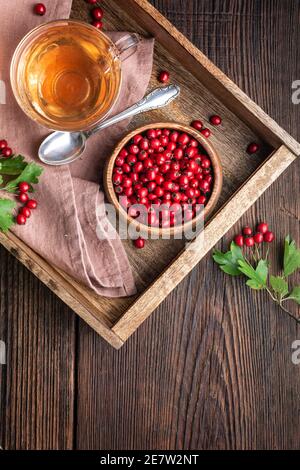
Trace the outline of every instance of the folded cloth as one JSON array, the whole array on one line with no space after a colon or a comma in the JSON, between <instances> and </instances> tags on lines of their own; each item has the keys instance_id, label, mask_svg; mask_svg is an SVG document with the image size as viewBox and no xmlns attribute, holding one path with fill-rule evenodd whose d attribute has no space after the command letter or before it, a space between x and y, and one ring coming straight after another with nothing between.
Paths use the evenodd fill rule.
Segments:
<instances>
[{"instance_id":1,"label":"folded cloth","mask_svg":"<svg viewBox=\"0 0 300 470\"><path fill-rule=\"evenodd\" d=\"M100 172L104 159L109 156L117 142L125 130L127 123L120 123L90 138L84 157L69 166L53 167L43 165L44 170L35 194L39 205L26 226L14 226L13 232L33 249L52 264L60 268L101 295L115 298L135 294L135 286L130 266L124 248L118 236L105 238L105 234L113 231L106 217L104 207L104 194L99 190ZM37 152L40 142L49 132L29 119L18 106L11 90L9 79L9 66L14 51L18 43L27 32L45 21L69 17L72 0L53 0L47 3L47 14L43 18L32 13L32 0L12 0L8 9L6 0L0 0L1 19L0 38L0 81L6 85L6 104L0 104L0 138L6 139L16 152L23 154L29 160L37 160ZM123 63L123 81L119 99L114 109L114 114L133 104L144 96L152 70L153 40L143 38L135 53ZM111 40L115 41L127 33L110 33ZM101 232L102 237L96 236Z\"/></svg>"}]
</instances>

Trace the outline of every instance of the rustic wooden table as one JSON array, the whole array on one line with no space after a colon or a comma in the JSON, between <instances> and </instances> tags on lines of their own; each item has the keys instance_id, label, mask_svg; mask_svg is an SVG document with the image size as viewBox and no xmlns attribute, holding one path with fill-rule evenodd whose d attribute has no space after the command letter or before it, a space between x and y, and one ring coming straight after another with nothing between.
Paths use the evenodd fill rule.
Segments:
<instances>
[{"instance_id":1,"label":"rustic wooden table","mask_svg":"<svg viewBox=\"0 0 300 470\"><path fill-rule=\"evenodd\" d=\"M300 329L261 293L253 294L238 280L227 279L216 267L209 256L190 274L119 352L112 349L2 247L0 253L1 270L0 337L7 345L7 366L0 366L1 407L0 414L0 445L6 449L284 449L300 448L300 366L293 365L291 358L292 341L300 338ZM292 0L151 0L164 14L247 93L296 138L300 140L300 106L292 104L292 82L300 78L300 32L298 26L300 4ZM223 247L243 224L265 219L270 222L279 239L289 232L300 245L299 160L289 169L227 235Z\"/></svg>"}]
</instances>

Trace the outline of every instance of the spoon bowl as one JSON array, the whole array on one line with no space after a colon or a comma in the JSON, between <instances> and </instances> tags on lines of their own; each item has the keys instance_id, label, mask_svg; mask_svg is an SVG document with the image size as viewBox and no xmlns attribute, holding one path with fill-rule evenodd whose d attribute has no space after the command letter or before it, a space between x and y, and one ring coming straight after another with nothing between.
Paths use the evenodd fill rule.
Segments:
<instances>
[{"instance_id":1,"label":"spoon bowl","mask_svg":"<svg viewBox=\"0 0 300 470\"><path fill-rule=\"evenodd\" d=\"M69 164L76 160L84 152L86 145L86 135L82 132L70 132L72 133L58 131L51 134L43 141L39 149L39 158L43 163L54 166L65 164Z\"/></svg>"}]
</instances>

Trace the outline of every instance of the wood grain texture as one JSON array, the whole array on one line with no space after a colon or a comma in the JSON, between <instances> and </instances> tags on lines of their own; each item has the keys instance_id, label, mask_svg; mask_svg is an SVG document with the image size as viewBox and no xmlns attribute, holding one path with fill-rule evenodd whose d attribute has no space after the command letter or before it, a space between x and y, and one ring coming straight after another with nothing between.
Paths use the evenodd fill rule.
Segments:
<instances>
[{"instance_id":1,"label":"wood grain texture","mask_svg":"<svg viewBox=\"0 0 300 470\"><path fill-rule=\"evenodd\" d=\"M299 328L265 297L248 291L238 280L228 280L213 264L209 255L187 277L120 351L114 351L81 320L76 328L74 314L1 247L0 251L1 273L0 335L7 341L9 364L0 370L2 403L0 421L0 433L2 448L51 448L130 449L291 448L300 448L299 417L300 379L299 368L291 363L291 342L299 338ZM154 4L181 30L289 132L299 141L300 108L291 103L291 82L300 78L299 33L299 4L293 0L246 0L242 2L217 0L152 0ZM223 249L241 225L267 218L280 239L289 231L300 245L299 218L299 159L287 171L228 234L221 245Z\"/></svg>"},{"instance_id":2,"label":"wood grain texture","mask_svg":"<svg viewBox=\"0 0 300 470\"><path fill-rule=\"evenodd\" d=\"M104 0L102 4L105 10L105 25L107 29L128 30L137 31L146 36L155 36L154 65L149 88L157 87L157 76L160 69L167 67L176 83L180 85L181 91L180 97L166 108L138 116L130 126L130 128L163 120L190 124L191 120L199 116L207 124L211 114L218 112L223 118L223 125L215 128L209 140L214 146L221 158L223 169L223 184L221 196L217 202L214 212L227 202L262 163L268 159L273 149L279 149L282 141L287 148L294 148L294 140L278 129L278 136L276 132L276 126L268 116L254 117L260 110L250 99L245 100L239 95L238 88L178 31L155 9L146 0L130 0L126 1ZM139 294L143 294L140 304L135 297L120 299L110 299L95 295L91 290L55 269L11 234L0 236L0 241L14 254L98 333L117 349L124 343L118 334L118 319L120 318L124 337L124 321L134 317L134 321L127 329L126 337L150 314L152 308L160 303L169 289L159 289L160 294L157 294L155 279L167 269L164 277L158 282L162 283L165 277L174 281L173 286L177 285L201 257L195 257L190 261L184 256L177 257L184 245L184 241L162 240L151 241L142 252L137 252L131 243L125 242L125 248L132 266ZM253 181L257 187L257 192L253 191L245 204L238 196L234 198L235 206L231 205L233 213L241 215L246 208L253 204L275 175L279 176L285 167L285 158L274 172L270 164L266 163L269 173L265 173L264 177ZM73 0L72 18L88 20L88 7L80 0ZM247 155L246 149L250 141L257 141L261 143L261 150L254 156ZM226 222L220 230L212 232L210 246L214 245L230 226ZM219 213L213 222L217 225L222 226L223 217ZM241 108L236 115L233 105L234 101ZM169 266L176 256L176 264L172 270ZM215 217L213 213L206 217L206 222ZM184 265L184 269L178 270L179 264ZM263 188L260 184L260 180L265 182ZM265 137L260 141L258 135ZM264 131L269 125L269 131ZM251 109L253 116L249 116Z\"/></svg>"},{"instance_id":3,"label":"wood grain texture","mask_svg":"<svg viewBox=\"0 0 300 470\"><path fill-rule=\"evenodd\" d=\"M0 367L2 375L0 431L1 447L5 449L56 449L71 448L73 444L75 353L75 314L52 293L33 275L1 246L0 253L1 270L0 327L0 337L7 345L7 364Z\"/></svg>"},{"instance_id":4,"label":"wood grain texture","mask_svg":"<svg viewBox=\"0 0 300 470\"><path fill-rule=\"evenodd\" d=\"M291 363L291 342L300 337L299 328L263 295L251 293L239 280L229 280L215 266L208 255L176 289L118 352L114 352L81 321L79 344L77 447L95 449L225 449L300 448L298 401L300 394L299 369ZM293 1L206 1L152 0L153 4L161 9L180 29L286 129L299 139L299 109L291 103L291 84L300 74L299 52L295 46L300 38L295 23L300 11ZM219 246L223 248L242 225L264 219L268 220L281 239L289 231L300 245L299 218L299 200L296 196L299 186L299 161L296 161L229 233Z\"/></svg>"}]
</instances>

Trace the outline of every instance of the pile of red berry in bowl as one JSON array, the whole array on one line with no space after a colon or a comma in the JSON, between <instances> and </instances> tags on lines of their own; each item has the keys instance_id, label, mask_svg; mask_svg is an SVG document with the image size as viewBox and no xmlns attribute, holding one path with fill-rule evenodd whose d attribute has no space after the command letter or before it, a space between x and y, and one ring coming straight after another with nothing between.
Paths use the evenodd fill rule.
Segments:
<instances>
[{"instance_id":1,"label":"pile of red berry in bowl","mask_svg":"<svg viewBox=\"0 0 300 470\"><path fill-rule=\"evenodd\" d=\"M206 218L216 205L222 189L222 167L217 153L213 147L199 131L190 127L174 123L161 123L147 125L132 132L120 142L106 164L104 176L104 183L107 196L118 212L127 217L127 221L150 233L162 235L166 231L172 235L181 231L188 225L192 226L200 216ZM145 210L141 211L142 206Z\"/></svg>"}]
</instances>

